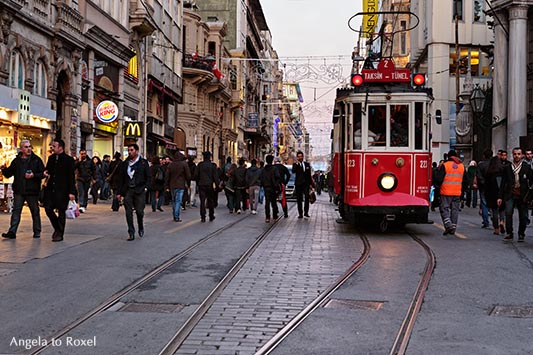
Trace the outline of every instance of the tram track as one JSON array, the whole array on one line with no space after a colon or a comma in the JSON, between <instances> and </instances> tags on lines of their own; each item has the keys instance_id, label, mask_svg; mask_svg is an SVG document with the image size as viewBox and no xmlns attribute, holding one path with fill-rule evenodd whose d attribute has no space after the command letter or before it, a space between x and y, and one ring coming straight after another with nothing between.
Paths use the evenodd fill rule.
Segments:
<instances>
[{"instance_id":1,"label":"tram track","mask_svg":"<svg viewBox=\"0 0 533 355\"><path fill-rule=\"evenodd\" d=\"M106 300L96 307L78 319L52 335L47 337L43 345L28 352L31 354L41 354L52 346L52 340L61 338L90 320L119 303L121 299L137 290L141 287L150 283L157 277L169 269L174 265L189 255L203 245L217 236L228 230L234 226L246 220L251 215L245 215L240 218L210 233L171 258L164 262L148 273L130 284L120 291L114 294ZM260 234L258 240L264 239L263 235L268 234L282 217L280 217L271 224L267 231ZM230 271L235 270L235 265Z\"/></svg>"},{"instance_id":2,"label":"tram track","mask_svg":"<svg viewBox=\"0 0 533 355\"><path fill-rule=\"evenodd\" d=\"M397 331L396 336L390 351L390 355L401 355L405 354L410 338L424 299L426 290L428 286L436 264L436 258L431 248L413 233L407 232L410 237L423 248L426 254L426 263L415 291L399 330ZM370 256L371 247L367 236L363 233L359 232L364 248L362 255L347 271L332 284L318 297L301 312L296 316L269 341L256 352L255 355L264 355L269 354L286 338L308 317L317 309L325 304L336 290L356 272L363 266Z\"/></svg>"},{"instance_id":3,"label":"tram track","mask_svg":"<svg viewBox=\"0 0 533 355\"><path fill-rule=\"evenodd\" d=\"M418 284L406 314L401 325L389 354L392 355L401 355L405 354L410 338L424 299L426 291L432 276L436 263L435 255L431 248L413 233L407 232L408 235L423 248L426 253L426 263Z\"/></svg>"},{"instance_id":4,"label":"tram track","mask_svg":"<svg viewBox=\"0 0 533 355\"><path fill-rule=\"evenodd\" d=\"M256 355L264 355L268 354L272 351L309 316L318 308L322 306L336 290L340 287L357 271L363 266L370 256L370 252L371 248L370 243L366 235L360 232L359 235L363 243L363 252L357 261L342 275L303 310L297 315L284 327L270 340L256 352Z\"/></svg>"}]
</instances>

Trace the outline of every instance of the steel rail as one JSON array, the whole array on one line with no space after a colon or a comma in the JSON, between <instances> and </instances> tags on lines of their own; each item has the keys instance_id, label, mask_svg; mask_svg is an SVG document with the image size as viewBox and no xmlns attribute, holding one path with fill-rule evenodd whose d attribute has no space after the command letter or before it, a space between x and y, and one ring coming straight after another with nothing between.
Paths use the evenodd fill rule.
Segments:
<instances>
[{"instance_id":1,"label":"steel rail","mask_svg":"<svg viewBox=\"0 0 533 355\"><path fill-rule=\"evenodd\" d=\"M242 268L248 259L270 233L277 224L278 221L284 217L280 216L275 222L271 224L267 230L261 234L256 240L246 251L233 266L230 270L205 299L200 305L175 334L159 353L159 355L166 355L176 353L186 339L208 311L209 309L231 281ZM291 209L295 206L293 205Z\"/></svg>"},{"instance_id":2,"label":"steel rail","mask_svg":"<svg viewBox=\"0 0 533 355\"><path fill-rule=\"evenodd\" d=\"M424 300L425 294L433 273L436 263L435 255L430 247L414 234L407 232L407 234L421 246L426 251L427 259L425 267L410 305L407 313L402 323L389 354L392 355L401 355L405 354L413 328Z\"/></svg>"},{"instance_id":3,"label":"steel rail","mask_svg":"<svg viewBox=\"0 0 533 355\"><path fill-rule=\"evenodd\" d=\"M58 339L97 315L105 311L120 301L121 298L131 293L139 287L147 283L188 255L194 250L216 236L235 225L241 222L251 215L245 215L239 219L214 231L191 245L183 251L166 261L125 288L112 296L90 311L83 316L57 332L52 336L46 338L46 345L43 345L38 348L31 351L30 354L39 354L41 353L52 345L52 339Z\"/></svg>"},{"instance_id":4,"label":"steel rail","mask_svg":"<svg viewBox=\"0 0 533 355\"><path fill-rule=\"evenodd\" d=\"M359 232L360 237L363 242L363 251L359 259L342 275L323 292L302 311L298 314L272 338L255 353L255 355L264 355L268 354L272 351L294 330L315 310L321 306L324 302L328 300L329 296L334 292L357 271L362 267L369 257L371 248L367 237L363 233Z\"/></svg>"}]
</instances>

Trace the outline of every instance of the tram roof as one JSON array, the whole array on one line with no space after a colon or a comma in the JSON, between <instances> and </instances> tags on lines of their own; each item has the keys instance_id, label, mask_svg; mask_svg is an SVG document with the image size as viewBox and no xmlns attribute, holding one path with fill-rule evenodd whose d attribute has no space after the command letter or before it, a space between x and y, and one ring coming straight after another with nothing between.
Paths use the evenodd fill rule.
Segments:
<instances>
[{"instance_id":1,"label":"tram roof","mask_svg":"<svg viewBox=\"0 0 533 355\"><path fill-rule=\"evenodd\" d=\"M337 89L337 98L342 97L348 96L351 94L376 94L383 93L387 94L400 93L413 94L420 93L425 94L432 97L432 88L414 88L407 84L399 85L398 83L394 84L383 84L382 83L378 84L366 85L358 87L346 87Z\"/></svg>"}]
</instances>

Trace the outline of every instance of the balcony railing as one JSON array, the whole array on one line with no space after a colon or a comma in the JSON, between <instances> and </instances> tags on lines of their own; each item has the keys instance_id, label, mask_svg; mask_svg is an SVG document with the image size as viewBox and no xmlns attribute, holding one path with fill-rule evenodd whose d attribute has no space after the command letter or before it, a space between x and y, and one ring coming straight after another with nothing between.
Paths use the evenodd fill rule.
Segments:
<instances>
[{"instance_id":1,"label":"balcony railing","mask_svg":"<svg viewBox=\"0 0 533 355\"><path fill-rule=\"evenodd\" d=\"M62 31L70 34L76 37L82 35L82 22L83 18L80 13L76 10L72 8L62 1L58 1L56 4L57 10L57 18L55 26L56 31Z\"/></svg>"},{"instance_id":2,"label":"balcony railing","mask_svg":"<svg viewBox=\"0 0 533 355\"><path fill-rule=\"evenodd\" d=\"M183 64L184 67L204 70L212 72L213 68L213 60L207 59L205 58L207 57L198 56L194 56L190 54L185 54Z\"/></svg>"}]
</instances>

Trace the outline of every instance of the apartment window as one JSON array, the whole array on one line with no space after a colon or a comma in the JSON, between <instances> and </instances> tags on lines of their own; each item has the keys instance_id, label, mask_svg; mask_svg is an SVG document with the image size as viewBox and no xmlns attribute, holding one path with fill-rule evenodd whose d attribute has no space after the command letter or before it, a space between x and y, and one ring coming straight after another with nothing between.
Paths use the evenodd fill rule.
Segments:
<instances>
[{"instance_id":1,"label":"apartment window","mask_svg":"<svg viewBox=\"0 0 533 355\"><path fill-rule=\"evenodd\" d=\"M39 61L35 64L34 73L34 81L33 94L38 96L45 97L46 99L47 93L47 78L44 64L40 61Z\"/></svg>"},{"instance_id":2,"label":"apartment window","mask_svg":"<svg viewBox=\"0 0 533 355\"><path fill-rule=\"evenodd\" d=\"M10 60L9 75L10 75L9 79L9 83L11 87L15 87L20 89L24 89L25 74L24 67L24 63L22 57L18 51L11 52Z\"/></svg>"},{"instance_id":3,"label":"apartment window","mask_svg":"<svg viewBox=\"0 0 533 355\"><path fill-rule=\"evenodd\" d=\"M476 22L480 22L484 23L485 21L485 12L484 14L485 6L485 0L474 0L473 3L473 21Z\"/></svg>"},{"instance_id":4,"label":"apartment window","mask_svg":"<svg viewBox=\"0 0 533 355\"><path fill-rule=\"evenodd\" d=\"M216 57L216 42L214 42L210 41L209 43L208 41L208 54L210 54L215 57Z\"/></svg>"},{"instance_id":5,"label":"apartment window","mask_svg":"<svg viewBox=\"0 0 533 355\"><path fill-rule=\"evenodd\" d=\"M405 21L400 21L400 31L401 29L400 36L400 54L402 55L406 55L407 53L407 31L406 33L407 27L407 22Z\"/></svg>"},{"instance_id":6,"label":"apartment window","mask_svg":"<svg viewBox=\"0 0 533 355\"><path fill-rule=\"evenodd\" d=\"M458 20L463 20L463 0L453 0L453 17L454 21L456 16L458 17Z\"/></svg>"},{"instance_id":7,"label":"apartment window","mask_svg":"<svg viewBox=\"0 0 533 355\"><path fill-rule=\"evenodd\" d=\"M466 75L467 71L470 69L472 77L487 77L491 76L490 63L489 59L486 53L482 52L480 48L474 47L470 48L462 47L459 52L459 59L458 61L456 51L454 46L450 46L450 51L449 68L450 76L455 76L457 67L459 64L459 75Z\"/></svg>"}]
</instances>

